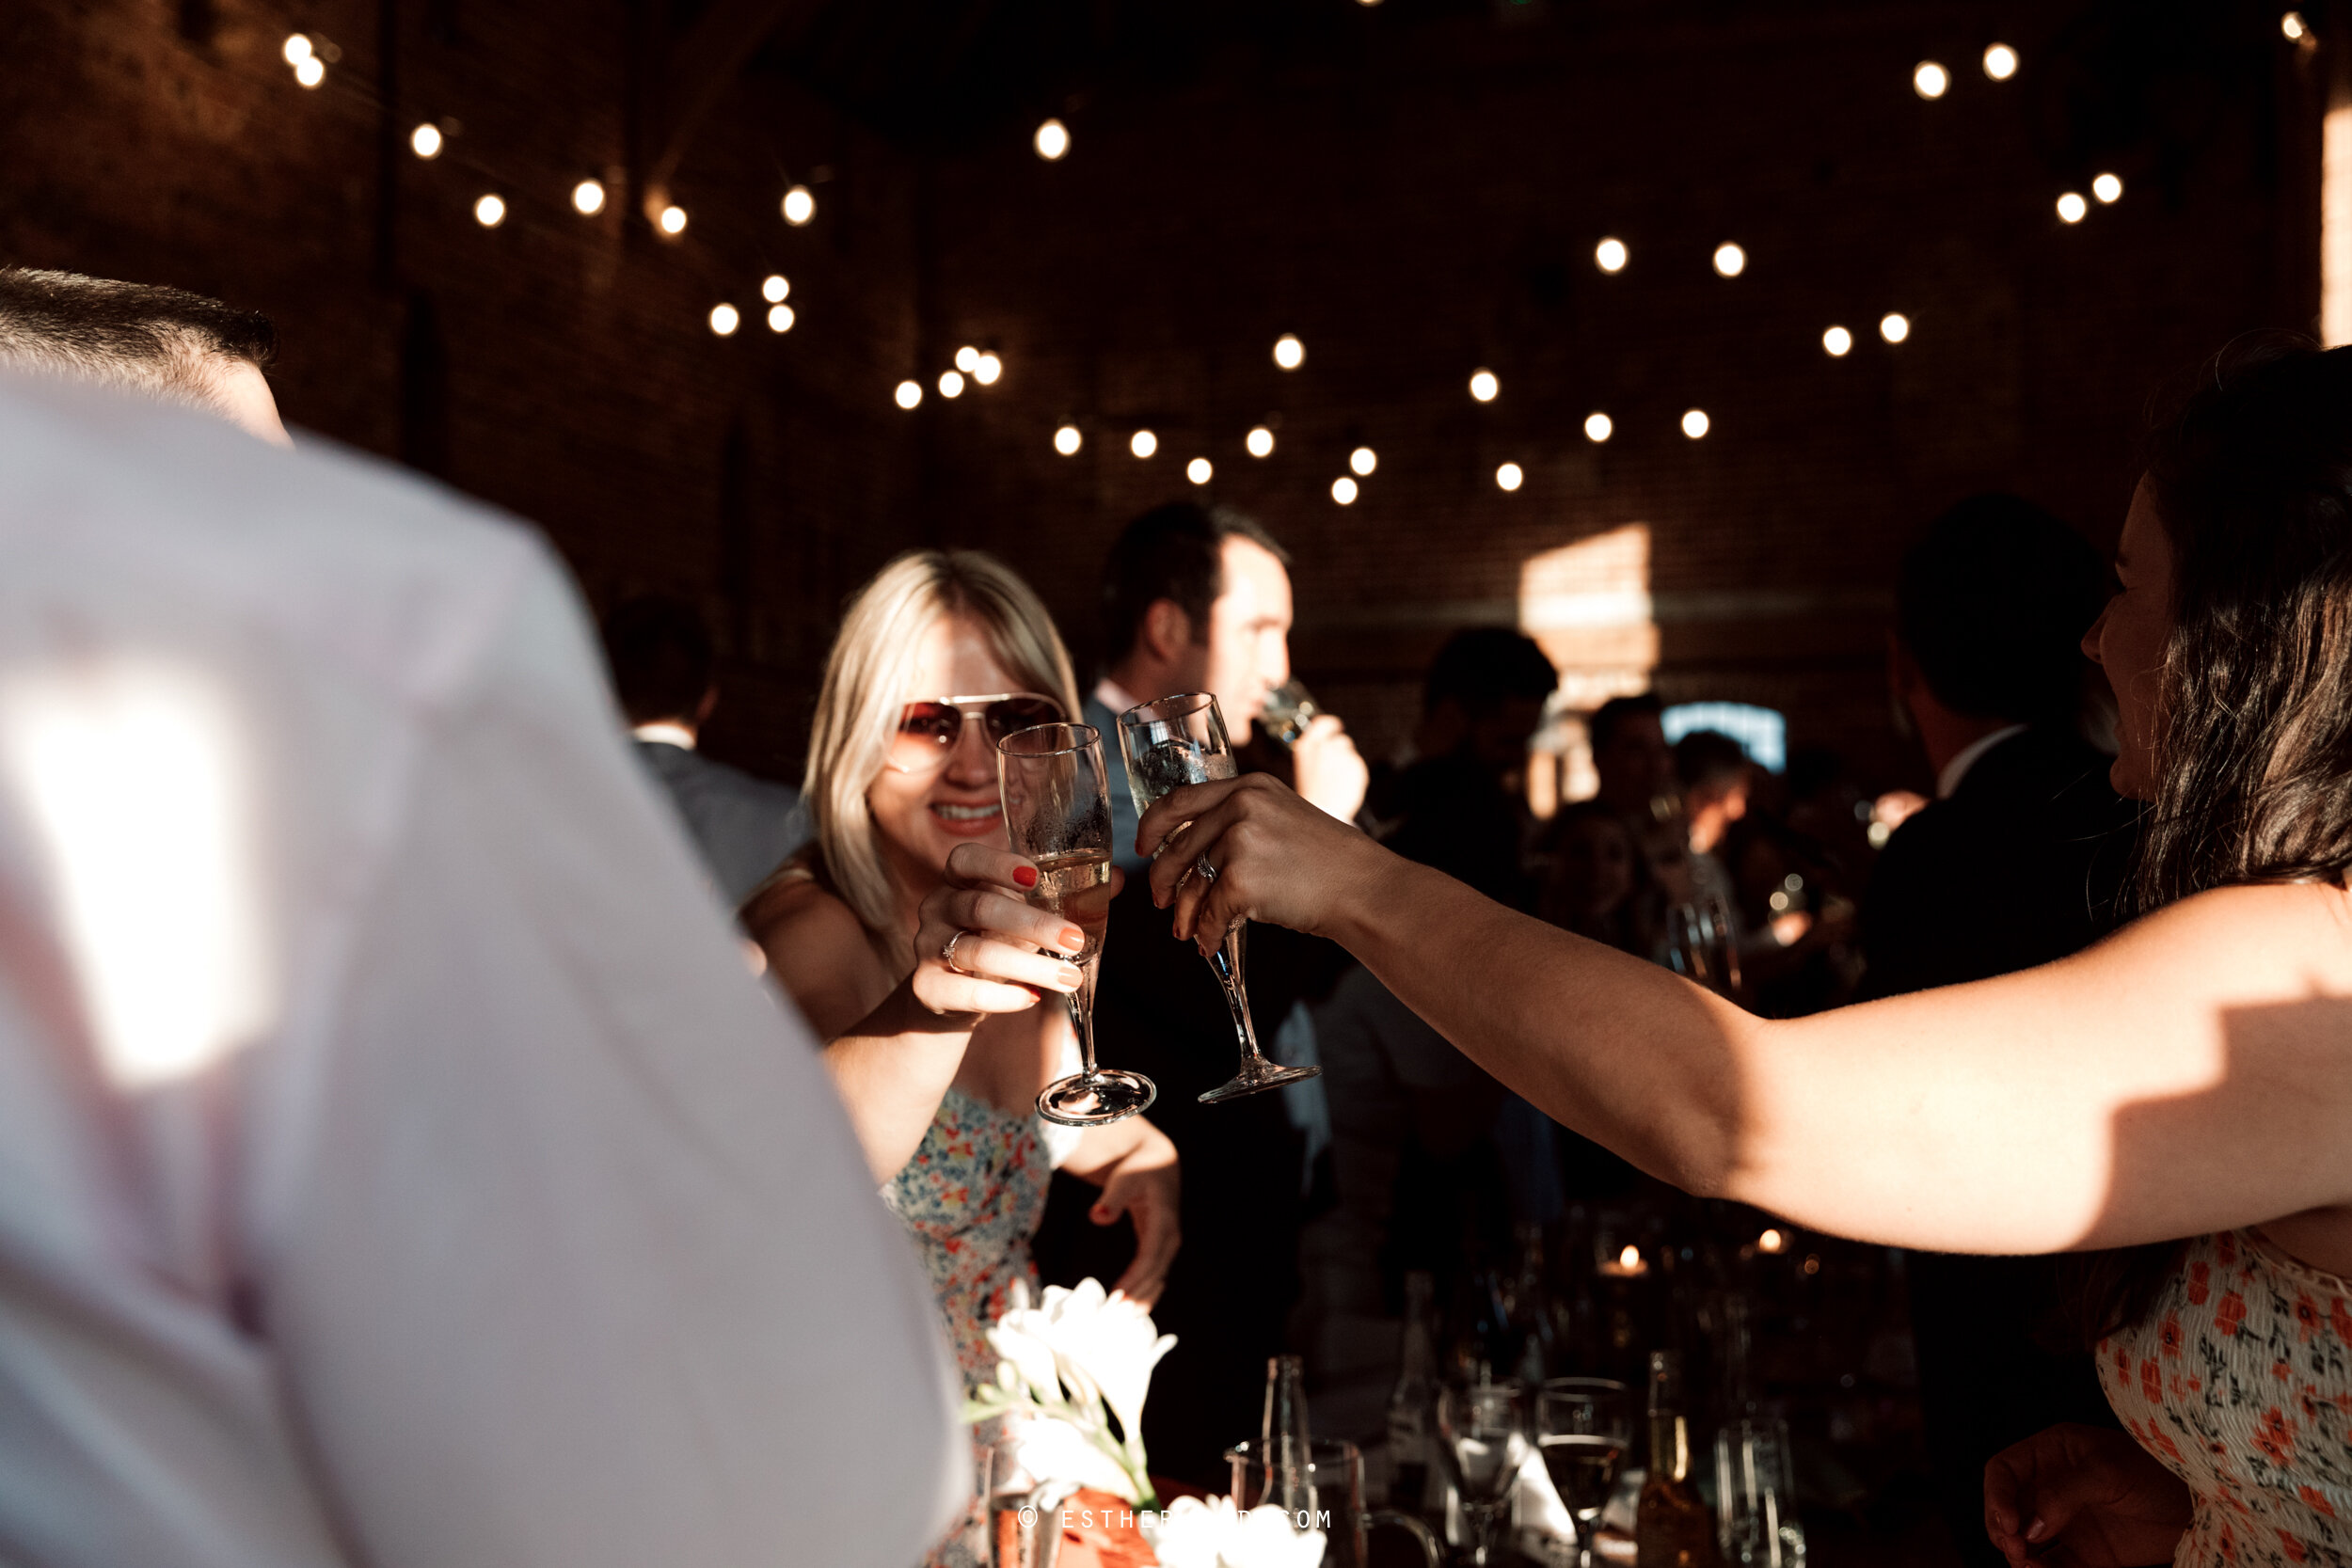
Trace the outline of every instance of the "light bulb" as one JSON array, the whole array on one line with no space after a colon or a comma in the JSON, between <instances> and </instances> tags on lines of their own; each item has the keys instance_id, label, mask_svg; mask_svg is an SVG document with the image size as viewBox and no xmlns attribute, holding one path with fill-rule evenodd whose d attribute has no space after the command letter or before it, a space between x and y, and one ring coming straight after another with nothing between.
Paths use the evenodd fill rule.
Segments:
<instances>
[{"instance_id":1,"label":"light bulb","mask_svg":"<svg viewBox=\"0 0 2352 1568\"><path fill-rule=\"evenodd\" d=\"M1150 459L1157 450L1156 435L1149 429L1136 431L1131 437L1130 450L1134 456L1139 459Z\"/></svg>"},{"instance_id":2,"label":"light bulb","mask_svg":"<svg viewBox=\"0 0 2352 1568\"><path fill-rule=\"evenodd\" d=\"M787 304L780 303L771 307L767 313L767 325L771 332L779 334L789 331L795 324L796 314L792 307Z\"/></svg>"},{"instance_id":3,"label":"light bulb","mask_svg":"<svg viewBox=\"0 0 2352 1568\"><path fill-rule=\"evenodd\" d=\"M2070 191L2063 194L2057 199L2056 210L2062 222L2072 225L2080 222L2087 214L2088 204L2081 194Z\"/></svg>"},{"instance_id":4,"label":"light bulb","mask_svg":"<svg viewBox=\"0 0 2352 1568\"><path fill-rule=\"evenodd\" d=\"M1489 371L1482 368L1474 372L1468 383L1470 395L1479 403L1491 403L1499 394L1499 379Z\"/></svg>"},{"instance_id":5,"label":"light bulb","mask_svg":"<svg viewBox=\"0 0 2352 1568\"><path fill-rule=\"evenodd\" d=\"M1938 62L1929 60L1920 62L1914 70L1914 86L1917 95L1925 100L1934 100L1943 97L1950 85L1949 72Z\"/></svg>"},{"instance_id":6,"label":"light bulb","mask_svg":"<svg viewBox=\"0 0 2352 1568\"><path fill-rule=\"evenodd\" d=\"M683 233L688 224L688 214L683 208L673 204L663 208L659 216L659 226L663 233L674 236Z\"/></svg>"},{"instance_id":7,"label":"light bulb","mask_svg":"<svg viewBox=\"0 0 2352 1568\"><path fill-rule=\"evenodd\" d=\"M1055 431L1054 443L1056 451L1065 456L1073 455L1080 450L1083 440L1081 432L1073 425L1064 424Z\"/></svg>"},{"instance_id":8,"label":"light bulb","mask_svg":"<svg viewBox=\"0 0 2352 1568\"><path fill-rule=\"evenodd\" d=\"M1033 147L1038 156L1047 161L1057 161L1067 153L1071 145L1071 135L1066 126L1057 119L1048 119L1038 126L1033 136Z\"/></svg>"},{"instance_id":9,"label":"light bulb","mask_svg":"<svg viewBox=\"0 0 2352 1568\"><path fill-rule=\"evenodd\" d=\"M1349 467L1356 475L1368 477L1375 472L1377 463L1377 453L1367 446L1359 446L1351 452L1349 459Z\"/></svg>"},{"instance_id":10,"label":"light bulb","mask_svg":"<svg viewBox=\"0 0 2352 1568\"><path fill-rule=\"evenodd\" d=\"M1851 351L1853 341L1851 333L1841 325L1832 325L1823 332L1821 341L1824 351L1833 356L1843 356Z\"/></svg>"},{"instance_id":11,"label":"light bulb","mask_svg":"<svg viewBox=\"0 0 2352 1568\"><path fill-rule=\"evenodd\" d=\"M1295 335L1285 334L1276 341L1272 352L1275 364L1286 371L1295 370L1303 363L1304 356L1303 342Z\"/></svg>"},{"instance_id":12,"label":"light bulb","mask_svg":"<svg viewBox=\"0 0 2352 1568\"><path fill-rule=\"evenodd\" d=\"M1263 459L1275 450L1275 438L1271 430L1263 425L1252 428L1247 435L1245 442L1246 449L1252 457Z\"/></svg>"},{"instance_id":13,"label":"light bulb","mask_svg":"<svg viewBox=\"0 0 2352 1568\"><path fill-rule=\"evenodd\" d=\"M957 370L968 372L973 370L978 356L978 349L970 345L963 345L957 350L953 361Z\"/></svg>"},{"instance_id":14,"label":"light bulb","mask_svg":"<svg viewBox=\"0 0 2352 1568\"><path fill-rule=\"evenodd\" d=\"M2123 192L2123 183L2120 177L2110 172L2103 172L2095 177L2092 182L2092 193L2098 201L2104 204L2111 204L2119 200Z\"/></svg>"},{"instance_id":15,"label":"light bulb","mask_svg":"<svg viewBox=\"0 0 2352 1568\"><path fill-rule=\"evenodd\" d=\"M2299 11L2288 10L2280 17L2280 27L2282 34L2288 40L2299 42L2308 36L2310 30L2305 20Z\"/></svg>"},{"instance_id":16,"label":"light bulb","mask_svg":"<svg viewBox=\"0 0 2352 1568\"><path fill-rule=\"evenodd\" d=\"M1769 1227L1760 1233L1757 1243L1758 1250L1768 1254L1778 1254L1786 1250L1787 1240L1783 1232L1774 1227Z\"/></svg>"},{"instance_id":17,"label":"light bulb","mask_svg":"<svg viewBox=\"0 0 2352 1568\"><path fill-rule=\"evenodd\" d=\"M938 381L938 389L943 397L952 399L960 396L965 388L964 376L959 372L952 369L942 373Z\"/></svg>"},{"instance_id":18,"label":"light bulb","mask_svg":"<svg viewBox=\"0 0 2352 1568\"><path fill-rule=\"evenodd\" d=\"M1506 461L1496 469L1495 480L1499 487L1507 492L1514 492L1520 488L1524 481L1524 474L1519 465Z\"/></svg>"},{"instance_id":19,"label":"light bulb","mask_svg":"<svg viewBox=\"0 0 2352 1568\"><path fill-rule=\"evenodd\" d=\"M1725 277L1738 277L1744 269L1747 261L1744 250L1739 244L1726 242L1717 247L1713 255L1713 265L1718 274Z\"/></svg>"},{"instance_id":20,"label":"light bulb","mask_svg":"<svg viewBox=\"0 0 2352 1568\"><path fill-rule=\"evenodd\" d=\"M912 379L906 379L898 384L894 394L897 404L903 409L912 410L918 406L922 400L923 391L918 382Z\"/></svg>"},{"instance_id":21,"label":"light bulb","mask_svg":"<svg viewBox=\"0 0 2352 1568\"><path fill-rule=\"evenodd\" d=\"M479 198L474 205L473 214L478 223L485 228L495 228L501 224L506 214L506 205L501 198L495 194L486 194Z\"/></svg>"},{"instance_id":22,"label":"light bulb","mask_svg":"<svg viewBox=\"0 0 2352 1568\"><path fill-rule=\"evenodd\" d=\"M413 151L418 158L429 160L435 158L442 149L444 142L443 135L437 126L426 121L418 125L411 133L410 143Z\"/></svg>"},{"instance_id":23,"label":"light bulb","mask_svg":"<svg viewBox=\"0 0 2352 1568\"><path fill-rule=\"evenodd\" d=\"M1208 458L1197 456L1189 461L1185 470L1187 479L1196 485L1204 485L1211 482L1214 472L1213 465Z\"/></svg>"},{"instance_id":24,"label":"light bulb","mask_svg":"<svg viewBox=\"0 0 2352 1568\"><path fill-rule=\"evenodd\" d=\"M734 335L740 323L740 317L737 308L730 304L722 303L711 309L708 318L709 328L717 335L723 337Z\"/></svg>"},{"instance_id":25,"label":"light bulb","mask_svg":"<svg viewBox=\"0 0 2352 1568\"><path fill-rule=\"evenodd\" d=\"M1613 433L1613 422L1610 416L1603 412L1595 412L1587 417L1583 424L1583 431L1589 440L1595 443L1606 442Z\"/></svg>"},{"instance_id":26,"label":"light bulb","mask_svg":"<svg viewBox=\"0 0 2352 1568\"><path fill-rule=\"evenodd\" d=\"M1611 236L1600 241L1595 249L1595 260L1597 266L1606 273L1614 274L1623 269L1629 261L1629 247L1620 240Z\"/></svg>"},{"instance_id":27,"label":"light bulb","mask_svg":"<svg viewBox=\"0 0 2352 1568\"><path fill-rule=\"evenodd\" d=\"M2019 55L2014 48L2004 43L1995 42L1987 47L1982 55L1982 69L1988 78L1996 81L2007 81L2015 74L2019 66Z\"/></svg>"},{"instance_id":28,"label":"light bulb","mask_svg":"<svg viewBox=\"0 0 2352 1568\"><path fill-rule=\"evenodd\" d=\"M977 357L971 373L976 381L983 387L994 385L1002 375L1003 362L997 355L992 352L982 352Z\"/></svg>"},{"instance_id":29,"label":"light bulb","mask_svg":"<svg viewBox=\"0 0 2352 1568\"><path fill-rule=\"evenodd\" d=\"M764 279L762 286L762 297L771 303L781 303L788 297L790 287L788 279L781 275L771 275Z\"/></svg>"},{"instance_id":30,"label":"light bulb","mask_svg":"<svg viewBox=\"0 0 2352 1568\"><path fill-rule=\"evenodd\" d=\"M315 88L322 84L326 73L325 63L314 55L307 55L294 63L294 72L298 84L307 89Z\"/></svg>"},{"instance_id":31,"label":"light bulb","mask_svg":"<svg viewBox=\"0 0 2352 1568\"><path fill-rule=\"evenodd\" d=\"M281 48L282 56L289 66L297 66L304 60L314 57L315 52L313 43L305 33L293 33L286 38Z\"/></svg>"},{"instance_id":32,"label":"light bulb","mask_svg":"<svg viewBox=\"0 0 2352 1568\"><path fill-rule=\"evenodd\" d=\"M1343 475L1333 481L1330 487L1330 493L1335 502L1343 506L1353 504L1359 493L1358 483L1354 478Z\"/></svg>"},{"instance_id":33,"label":"light bulb","mask_svg":"<svg viewBox=\"0 0 2352 1568\"><path fill-rule=\"evenodd\" d=\"M1704 437L1709 432L1710 420L1704 409L1692 408L1683 415L1680 423L1681 429L1686 437L1695 440Z\"/></svg>"},{"instance_id":34,"label":"light bulb","mask_svg":"<svg viewBox=\"0 0 2352 1568\"><path fill-rule=\"evenodd\" d=\"M1907 317L1899 312L1889 312L1881 319L1880 329L1883 339L1890 344L1898 344L1906 341L1911 332L1912 325Z\"/></svg>"},{"instance_id":35,"label":"light bulb","mask_svg":"<svg viewBox=\"0 0 2352 1568\"><path fill-rule=\"evenodd\" d=\"M796 184L787 191L782 199L781 212L784 218L788 224L797 227L806 225L812 219L816 210L815 198L806 186Z\"/></svg>"},{"instance_id":36,"label":"light bulb","mask_svg":"<svg viewBox=\"0 0 2352 1568\"><path fill-rule=\"evenodd\" d=\"M589 179L578 182L571 194L571 201L577 212L583 215L594 215L601 211L606 201L606 188L596 180Z\"/></svg>"}]
</instances>

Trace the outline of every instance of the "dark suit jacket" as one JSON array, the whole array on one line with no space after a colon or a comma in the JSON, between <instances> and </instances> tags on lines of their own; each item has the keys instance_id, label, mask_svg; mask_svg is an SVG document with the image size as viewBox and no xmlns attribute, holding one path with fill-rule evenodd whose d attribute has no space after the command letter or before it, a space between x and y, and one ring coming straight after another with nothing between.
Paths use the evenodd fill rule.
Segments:
<instances>
[{"instance_id":1,"label":"dark suit jacket","mask_svg":"<svg viewBox=\"0 0 2352 1568\"><path fill-rule=\"evenodd\" d=\"M2136 810L2106 783L2109 759L2065 731L2035 729L2000 743L1977 760L1950 799L1931 804L1894 833L1874 873L1863 908L1862 929L1868 963L1864 994L1881 996L1985 978L2054 960L2085 947L2117 924L2119 893L2129 869ZM1941 1502L1963 1560L1989 1568L2003 1562L1982 1529L1982 1473L1987 1461L2007 1446L2061 1420L2114 1425L2088 1354L2052 1354L2037 1335L2057 1301L2054 1262L2047 1259L1975 1258L1914 1252L1909 1257L1910 1297L1930 1453Z\"/></svg>"}]
</instances>

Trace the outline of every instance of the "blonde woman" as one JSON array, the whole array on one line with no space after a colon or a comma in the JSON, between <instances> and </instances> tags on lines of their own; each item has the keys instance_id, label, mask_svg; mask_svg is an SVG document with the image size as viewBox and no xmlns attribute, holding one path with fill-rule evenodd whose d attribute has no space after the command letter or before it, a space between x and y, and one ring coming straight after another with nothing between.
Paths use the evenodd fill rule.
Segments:
<instances>
[{"instance_id":1,"label":"blonde woman","mask_svg":"<svg viewBox=\"0 0 2352 1568\"><path fill-rule=\"evenodd\" d=\"M1078 710L1070 660L1041 602L1015 574L985 553L914 551L893 561L856 596L832 650L818 704L803 792L816 826L814 843L744 904L744 922L826 1047L827 1062L884 1196L920 1242L967 1380L993 1378L995 1361L983 1338L1018 1280L1034 1281L1027 1250L1055 1165L1104 1189L1090 1217L1105 1226L1126 1213L1136 1227L1137 1255L1116 1287L1147 1303L1156 1299L1178 1243L1178 1170L1173 1145L1142 1117L1086 1131L1047 1128L1032 1110L1039 1089L1074 1066L1074 1042L1060 995L1076 988L1078 973L1063 957L1083 945L1078 928L1024 901L1037 869L1009 851L1000 810L994 741L1016 728L1062 721Z\"/></svg>"}]
</instances>

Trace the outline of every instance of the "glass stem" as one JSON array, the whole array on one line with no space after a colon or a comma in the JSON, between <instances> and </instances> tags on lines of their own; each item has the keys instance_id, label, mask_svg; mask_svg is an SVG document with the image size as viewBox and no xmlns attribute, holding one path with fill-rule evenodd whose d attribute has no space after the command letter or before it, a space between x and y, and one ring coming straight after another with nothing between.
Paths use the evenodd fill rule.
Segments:
<instances>
[{"instance_id":1,"label":"glass stem","mask_svg":"<svg viewBox=\"0 0 2352 1568\"><path fill-rule=\"evenodd\" d=\"M1237 922L1226 934L1219 950L1208 959L1222 987L1232 1011L1244 1061L1262 1064L1265 1061L1254 1035L1244 978L1244 942L1247 924Z\"/></svg>"},{"instance_id":2,"label":"glass stem","mask_svg":"<svg viewBox=\"0 0 2352 1568\"><path fill-rule=\"evenodd\" d=\"M1081 983L1078 990L1064 996L1065 1006L1082 1053L1082 1077L1090 1082L1096 1075L1095 1045L1091 1022L1091 1015L1098 959L1080 963Z\"/></svg>"}]
</instances>

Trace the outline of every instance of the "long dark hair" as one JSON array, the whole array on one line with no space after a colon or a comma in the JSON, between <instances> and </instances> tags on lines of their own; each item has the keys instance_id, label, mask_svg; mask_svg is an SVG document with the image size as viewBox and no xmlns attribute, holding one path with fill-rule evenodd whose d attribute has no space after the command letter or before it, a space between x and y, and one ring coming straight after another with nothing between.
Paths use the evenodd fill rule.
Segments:
<instances>
[{"instance_id":1,"label":"long dark hair","mask_svg":"<svg viewBox=\"0 0 2352 1568\"><path fill-rule=\"evenodd\" d=\"M2146 485L2173 551L2172 625L2159 673L2154 766L2157 795L2146 819L2134 893L2139 913L2224 885L2318 880L2344 886L2352 864L2352 348L2325 351L2296 335L2263 334L2233 341L2153 420L2145 450ZM2093 1340L2139 1321L2178 1262L2184 1243L2169 1242L2070 1259L2065 1266L2080 1335Z\"/></svg>"}]
</instances>

